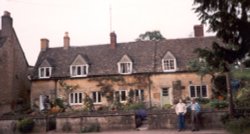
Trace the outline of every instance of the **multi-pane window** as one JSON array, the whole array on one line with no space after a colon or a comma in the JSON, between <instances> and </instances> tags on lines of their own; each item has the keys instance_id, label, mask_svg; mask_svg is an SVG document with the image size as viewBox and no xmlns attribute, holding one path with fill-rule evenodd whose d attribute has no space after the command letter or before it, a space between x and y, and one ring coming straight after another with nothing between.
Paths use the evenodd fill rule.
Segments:
<instances>
[{"instance_id":1,"label":"multi-pane window","mask_svg":"<svg viewBox=\"0 0 250 134\"><path fill-rule=\"evenodd\" d=\"M132 73L132 63L128 62L126 63L119 63L119 73L124 74L128 74Z\"/></svg>"},{"instance_id":2,"label":"multi-pane window","mask_svg":"<svg viewBox=\"0 0 250 134\"><path fill-rule=\"evenodd\" d=\"M163 62L163 70L166 71L172 71L176 70L176 68L175 59L164 59Z\"/></svg>"},{"instance_id":3,"label":"multi-pane window","mask_svg":"<svg viewBox=\"0 0 250 134\"><path fill-rule=\"evenodd\" d=\"M39 78L49 78L51 76L51 72L52 68L50 67L40 67L39 70Z\"/></svg>"},{"instance_id":4,"label":"multi-pane window","mask_svg":"<svg viewBox=\"0 0 250 134\"><path fill-rule=\"evenodd\" d=\"M190 97L193 98L198 98L207 97L207 86L206 85L198 86L192 86L194 85L190 86Z\"/></svg>"},{"instance_id":5,"label":"multi-pane window","mask_svg":"<svg viewBox=\"0 0 250 134\"><path fill-rule=\"evenodd\" d=\"M162 96L169 96L169 92L168 88L162 88Z\"/></svg>"},{"instance_id":6,"label":"multi-pane window","mask_svg":"<svg viewBox=\"0 0 250 134\"><path fill-rule=\"evenodd\" d=\"M86 76L88 72L88 66L86 65L72 65L70 69L71 75L73 77L75 77Z\"/></svg>"},{"instance_id":7,"label":"multi-pane window","mask_svg":"<svg viewBox=\"0 0 250 134\"><path fill-rule=\"evenodd\" d=\"M70 105L75 105L84 103L83 102L83 93L79 92L73 92L75 93L70 93L69 96L69 101Z\"/></svg>"},{"instance_id":8,"label":"multi-pane window","mask_svg":"<svg viewBox=\"0 0 250 134\"><path fill-rule=\"evenodd\" d=\"M92 98L94 103L101 103L101 92L92 92Z\"/></svg>"},{"instance_id":9,"label":"multi-pane window","mask_svg":"<svg viewBox=\"0 0 250 134\"><path fill-rule=\"evenodd\" d=\"M143 101L144 99L144 90L142 89L137 89L133 92L135 92L134 97L135 95L135 100L138 101Z\"/></svg>"},{"instance_id":10,"label":"multi-pane window","mask_svg":"<svg viewBox=\"0 0 250 134\"><path fill-rule=\"evenodd\" d=\"M126 91L124 90L119 90L121 91L116 91L115 94L115 96L114 96L117 101L121 102L125 102L126 100Z\"/></svg>"}]
</instances>

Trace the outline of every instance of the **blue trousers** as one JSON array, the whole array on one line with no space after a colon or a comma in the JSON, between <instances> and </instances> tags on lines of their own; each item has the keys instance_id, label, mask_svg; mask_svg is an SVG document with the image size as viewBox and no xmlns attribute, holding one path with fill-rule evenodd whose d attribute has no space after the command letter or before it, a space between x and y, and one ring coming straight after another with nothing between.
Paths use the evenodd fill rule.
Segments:
<instances>
[{"instance_id":1,"label":"blue trousers","mask_svg":"<svg viewBox=\"0 0 250 134\"><path fill-rule=\"evenodd\" d=\"M180 130L185 128L185 115L183 113L179 113L178 118L178 129L180 129Z\"/></svg>"}]
</instances>

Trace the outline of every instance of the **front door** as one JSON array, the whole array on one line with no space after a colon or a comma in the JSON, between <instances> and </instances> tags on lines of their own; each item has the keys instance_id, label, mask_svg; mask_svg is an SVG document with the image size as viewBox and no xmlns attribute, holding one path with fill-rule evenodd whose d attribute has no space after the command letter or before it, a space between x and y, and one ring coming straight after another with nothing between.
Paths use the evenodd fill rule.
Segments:
<instances>
[{"instance_id":1,"label":"front door","mask_svg":"<svg viewBox=\"0 0 250 134\"><path fill-rule=\"evenodd\" d=\"M165 104L170 104L169 90L169 88L162 88L161 95L161 104L162 108Z\"/></svg>"}]
</instances>

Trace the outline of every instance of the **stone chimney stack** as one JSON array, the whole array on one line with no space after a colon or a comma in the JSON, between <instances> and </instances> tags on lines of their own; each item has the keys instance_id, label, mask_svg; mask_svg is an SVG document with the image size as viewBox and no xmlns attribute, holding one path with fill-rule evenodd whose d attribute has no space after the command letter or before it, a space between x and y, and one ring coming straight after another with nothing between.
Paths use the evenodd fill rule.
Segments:
<instances>
[{"instance_id":1,"label":"stone chimney stack","mask_svg":"<svg viewBox=\"0 0 250 134\"><path fill-rule=\"evenodd\" d=\"M117 48L116 47L117 42L117 38L115 32L111 32L110 35L110 47L113 49Z\"/></svg>"},{"instance_id":2,"label":"stone chimney stack","mask_svg":"<svg viewBox=\"0 0 250 134\"><path fill-rule=\"evenodd\" d=\"M204 37L204 33L203 26L202 24L198 25L194 25L194 36L197 37Z\"/></svg>"},{"instance_id":3,"label":"stone chimney stack","mask_svg":"<svg viewBox=\"0 0 250 134\"><path fill-rule=\"evenodd\" d=\"M41 41L41 51L46 51L49 47L49 40L45 38L42 38Z\"/></svg>"},{"instance_id":4,"label":"stone chimney stack","mask_svg":"<svg viewBox=\"0 0 250 134\"><path fill-rule=\"evenodd\" d=\"M68 36L68 32L65 32L64 39L64 49L68 49L70 46L70 37Z\"/></svg>"},{"instance_id":5,"label":"stone chimney stack","mask_svg":"<svg viewBox=\"0 0 250 134\"><path fill-rule=\"evenodd\" d=\"M2 36L10 36L12 32L13 28L13 21L11 17L10 12L6 11L4 11L4 15L2 17L2 31L1 32Z\"/></svg>"}]
</instances>

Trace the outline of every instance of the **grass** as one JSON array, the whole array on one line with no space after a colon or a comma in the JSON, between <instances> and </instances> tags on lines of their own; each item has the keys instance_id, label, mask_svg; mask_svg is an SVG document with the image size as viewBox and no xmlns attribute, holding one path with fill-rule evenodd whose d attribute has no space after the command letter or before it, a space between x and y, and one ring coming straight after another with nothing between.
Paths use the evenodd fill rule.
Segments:
<instances>
[{"instance_id":1,"label":"grass","mask_svg":"<svg viewBox=\"0 0 250 134\"><path fill-rule=\"evenodd\" d=\"M232 74L233 78L238 79L250 80L250 69L244 69L240 70L242 69L238 69L236 70L232 70Z\"/></svg>"}]
</instances>

